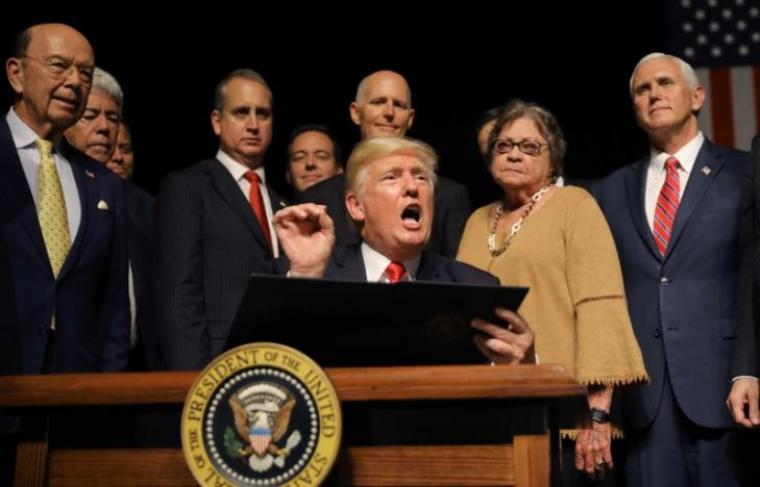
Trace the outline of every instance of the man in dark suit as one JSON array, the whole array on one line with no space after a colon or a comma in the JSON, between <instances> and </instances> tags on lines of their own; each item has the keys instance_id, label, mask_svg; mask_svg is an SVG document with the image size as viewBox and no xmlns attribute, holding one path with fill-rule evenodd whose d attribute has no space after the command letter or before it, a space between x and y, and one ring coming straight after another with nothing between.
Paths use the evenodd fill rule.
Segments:
<instances>
[{"instance_id":1,"label":"man in dark suit","mask_svg":"<svg viewBox=\"0 0 760 487\"><path fill-rule=\"evenodd\" d=\"M90 44L82 34L68 26L60 24L42 24L26 29L16 40L11 56L6 63L6 73L15 96L14 104L0 123L0 286L2 301L0 375L69 372L117 371L123 369L127 360L128 345L126 252L123 246L125 218L121 183L113 174L61 140L63 132L81 117L93 81L94 55ZM18 419L0 414L0 484L9 483L13 470L14 437L9 435L18 429Z\"/></svg>"},{"instance_id":2,"label":"man in dark suit","mask_svg":"<svg viewBox=\"0 0 760 487\"><path fill-rule=\"evenodd\" d=\"M127 222L127 248L129 261L128 274L128 288L130 319L130 353L128 359L129 370L147 369L149 362L152 368L158 368L158 347L154 329L151 260L151 243L153 197L132 183L126 182L124 187ZM70 144L96 161L110 168L109 161L118 153L118 159L124 161L125 137L129 137L128 130L121 121L124 95L120 85L111 74L96 66L94 73L92 87L82 116L78 122L66 130L64 135ZM127 141L126 146L131 153L131 143ZM116 165L120 170L123 165ZM113 171L120 176L120 172Z\"/></svg>"},{"instance_id":3,"label":"man in dark suit","mask_svg":"<svg viewBox=\"0 0 760 487\"><path fill-rule=\"evenodd\" d=\"M153 210L155 203L154 197L131 180L134 173L134 152L130 131L122 116L114 151L106 166L125 181L125 192L127 216L129 267L130 271L129 291L131 316L130 353L128 364L128 370L155 370L163 368L159 350L159 340L155 314L155 296L153 274L154 225Z\"/></svg>"},{"instance_id":4,"label":"man in dark suit","mask_svg":"<svg viewBox=\"0 0 760 487\"><path fill-rule=\"evenodd\" d=\"M169 369L199 369L221 352L251 273L273 272L273 259L280 253L271 223L272 213L285 204L266 182L264 158L272 137L272 94L265 80L256 71L241 69L228 74L217 86L211 119L212 127L220 142L215 159L208 159L168 176L163 182L156 201L157 270L158 316L161 328L161 352Z\"/></svg>"},{"instance_id":5,"label":"man in dark suit","mask_svg":"<svg viewBox=\"0 0 760 487\"><path fill-rule=\"evenodd\" d=\"M325 207L313 204L300 205L280 210L275 216L275 227L289 265L289 275L296 277L322 277L362 281L395 283L401 280L420 280L442 282L456 282L486 285L498 285L498 280L488 273L425 249L429 239L434 215L433 198L437 160L433 149L421 142L399 137L377 137L364 140L355 148L347 163L346 174L347 185L345 200L348 212L360 230L362 243L333 250L335 242L334 227ZM519 315L498 307L494 313L507 324L497 325L476 318L471 325L481 332L476 338L476 344L484 355L494 362L511 363L533 361L533 332Z\"/></svg>"},{"instance_id":6,"label":"man in dark suit","mask_svg":"<svg viewBox=\"0 0 760 487\"><path fill-rule=\"evenodd\" d=\"M410 88L405 78L398 73L392 71L382 70L370 74L361 81L358 87L355 101L351 103L349 108L351 119L359 128L362 139L378 136L403 136L412 127L415 115ZM447 178L439 176L435 196L435 217L431 234L428 244L428 249L453 258L456 254L465 224L472 210L469 194L465 186ZM302 200L326 205L335 224L338 244L344 245L358 242L359 238L346 213L343 197L345 186L345 175L338 175L312 186L302 195Z\"/></svg>"},{"instance_id":7,"label":"man in dark suit","mask_svg":"<svg viewBox=\"0 0 760 487\"><path fill-rule=\"evenodd\" d=\"M742 258L740 276L739 312L737 326L737 335L732 386L727 401L727 405L736 423L747 428L760 427L760 387L757 382L760 375L760 363L757 322L757 318L760 314L757 280L760 275L760 259L757 255L760 250L760 194L760 132L752 139L752 154L753 162L746 181L742 221L740 233Z\"/></svg>"},{"instance_id":8,"label":"man in dark suit","mask_svg":"<svg viewBox=\"0 0 760 487\"><path fill-rule=\"evenodd\" d=\"M81 117L93 81L94 57L90 43L78 31L61 24L45 24L32 27L20 35L12 57L6 62L6 71L15 95L15 103L0 125L0 205L3 238L9 254L18 315L18 335L21 358L18 370L1 370L0 374L15 373L114 371L124 369L128 352L127 269L124 232L125 222L122 184L114 174L61 141L63 132Z\"/></svg>"},{"instance_id":9,"label":"man in dark suit","mask_svg":"<svg viewBox=\"0 0 760 487\"><path fill-rule=\"evenodd\" d=\"M690 65L675 57L655 52L641 59L632 73L630 90L638 123L649 135L650 155L610 175L595 186L595 193L612 231L620 257L632 322L652 382L645 386L624 391L622 403L627 429L625 476L629 487L669 484L675 486L706 485L737 485L731 418L723 403L730 385L736 324L739 265L739 234L741 190L749 160L746 153L713 145L698 129L697 116L706 96Z\"/></svg>"}]
</instances>

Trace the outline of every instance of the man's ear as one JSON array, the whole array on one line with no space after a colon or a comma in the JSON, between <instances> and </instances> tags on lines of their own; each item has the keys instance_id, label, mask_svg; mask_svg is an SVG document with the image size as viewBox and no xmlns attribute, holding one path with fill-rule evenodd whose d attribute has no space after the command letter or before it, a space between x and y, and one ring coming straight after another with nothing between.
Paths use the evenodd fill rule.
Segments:
<instances>
[{"instance_id":1,"label":"man's ear","mask_svg":"<svg viewBox=\"0 0 760 487\"><path fill-rule=\"evenodd\" d=\"M699 84L693 91L692 100L692 112L697 113L703 106L705 101L705 97L706 97L704 88Z\"/></svg>"},{"instance_id":2,"label":"man's ear","mask_svg":"<svg viewBox=\"0 0 760 487\"><path fill-rule=\"evenodd\" d=\"M350 104L349 109L351 119L355 125L359 126L361 125L360 108L356 101L355 101Z\"/></svg>"},{"instance_id":3,"label":"man's ear","mask_svg":"<svg viewBox=\"0 0 760 487\"><path fill-rule=\"evenodd\" d=\"M356 194L352 192L348 192L345 199L346 207L352 220L358 223L363 223L365 219L365 214L364 209L362 204L359 200Z\"/></svg>"},{"instance_id":4,"label":"man's ear","mask_svg":"<svg viewBox=\"0 0 760 487\"><path fill-rule=\"evenodd\" d=\"M410 107L408 121L406 125L406 130L408 131L412 126L414 121L415 113L415 109L411 108Z\"/></svg>"},{"instance_id":5,"label":"man's ear","mask_svg":"<svg viewBox=\"0 0 760 487\"><path fill-rule=\"evenodd\" d=\"M211 113L210 117L213 130L216 136L220 136L221 132L221 123L222 115L219 110L214 109Z\"/></svg>"},{"instance_id":6,"label":"man's ear","mask_svg":"<svg viewBox=\"0 0 760 487\"><path fill-rule=\"evenodd\" d=\"M10 84L16 95L22 96L24 84L24 76L23 69L21 65L22 61L18 58L12 57L6 61L6 73Z\"/></svg>"}]
</instances>

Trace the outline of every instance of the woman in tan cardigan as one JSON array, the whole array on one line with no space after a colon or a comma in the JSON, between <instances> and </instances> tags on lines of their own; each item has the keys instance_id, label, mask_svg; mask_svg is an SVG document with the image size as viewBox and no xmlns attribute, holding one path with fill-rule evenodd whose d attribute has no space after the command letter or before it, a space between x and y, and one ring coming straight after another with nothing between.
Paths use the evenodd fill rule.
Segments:
<instances>
[{"instance_id":1,"label":"woman in tan cardigan","mask_svg":"<svg viewBox=\"0 0 760 487\"><path fill-rule=\"evenodd\" d=\"M553 114L537 105L515 100L503 109L489 137L489 169L494 180L503 190L504 198L474 212L467 222L457 256L459 260L488 271L500 278L502 285L526 286L531 289L519 310L535 330L535 348L541 363L561 363L583 384L588 385L588 403L593 420L591 428L575 432L575 467L592 475L612 466L610 443L613 429L608 418L614 387L645 381L647 376L627 311L621 271L612 236L603 215L591 195L579 187L555 187L554 182L559 175L566 145L560 128Z\"/></svg>"}]
</instances>

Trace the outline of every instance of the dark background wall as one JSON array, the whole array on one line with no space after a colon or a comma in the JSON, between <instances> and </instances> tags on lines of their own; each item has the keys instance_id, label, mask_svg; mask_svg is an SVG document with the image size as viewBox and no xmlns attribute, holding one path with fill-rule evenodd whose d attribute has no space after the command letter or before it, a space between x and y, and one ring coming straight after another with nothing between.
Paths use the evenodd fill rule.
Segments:
<instances>
[{"instance_id":1,"label":"dark background wall","mask_svg":"<svg viewBox=\"0 0 760 487\"><path fill-rule=\"evenodd\" d=\"M116 7L72 8L68 11L6 15L0 21L0 44L7 54L13 36L29 25L45 21L62 21L79 29L93 42L98 64L116 76L125 91L125 113L132 125L137 154L137 182L154 192L164 174L214 154L217 144L208 122L214 86L223 75L237 67L250 67L262 73L274 91L275 135L267 160L268 175L282 188L285 144L291 128L303 123L325 123L337 133L346 153L358 138L347 114L359 80L373 70L387 68L401 72L410 81L417 118L410 135L430 143L441 153L441 173L468 184L477 205L495 198L495 189L478 157L474 140L474 126L482 112L515 96L540 102L556 114L568 138L567 172L576 177L598 178L646 153L646 140L633 121L627 85L631 70L641 55L664 48L664 6L652 0L631 3L553 5L549 2L506 2L498 8L457 3L456 11L418 4L413 8L429 10L413 14L400 5L346 8L339 16L319 8L280 4L290 14L265 12L254 6L242 8L224 4L183 7L181 14L158 13L148 4ZM13 100L7 82L1 96L7 108Z\"/></svg>"}]
</instances>

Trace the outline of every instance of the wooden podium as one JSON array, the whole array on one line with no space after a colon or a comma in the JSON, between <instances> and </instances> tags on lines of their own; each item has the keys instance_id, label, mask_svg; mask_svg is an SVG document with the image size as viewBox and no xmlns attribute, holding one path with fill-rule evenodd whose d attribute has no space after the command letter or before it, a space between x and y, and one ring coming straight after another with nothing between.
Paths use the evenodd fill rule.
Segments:
<instances>
[{"instance_id":1,"label":"wooden podium","mask_svg":"<svg viewBox=\"0 0 760 487\"><path fill-rule=\"evenodd\" d=\"M504 406L505 415L515 405L520 412L511 436L489 444L363 445L344 444L332 481L341 485L433 485L546 486L557 483L559 471L559 450L560 402L568 401L575 406L584 402L585 388L576 383L562 367L554 365L498 366L423 366L326 369L344 406L380 403L438 404ZM197 372L155 372L151 373L91 374L72 374L0 377L0 410L21 414L24 419L17 452L15 486L22 487L102 485L115 486L173 486L196 485L187 467L179 442L179 411ZM150 441L151 427L128 438L118 427L132 411L167 414L163 426L176 433L176 442L157 446ZM57 424L65 426L65 442L56 437ZM531 420L522 421L525 411L530 411ZM94 420L95 416L108 419L105 423ZM349 426L344 423L344 439Z\"/></svg>"}]
</instances>

